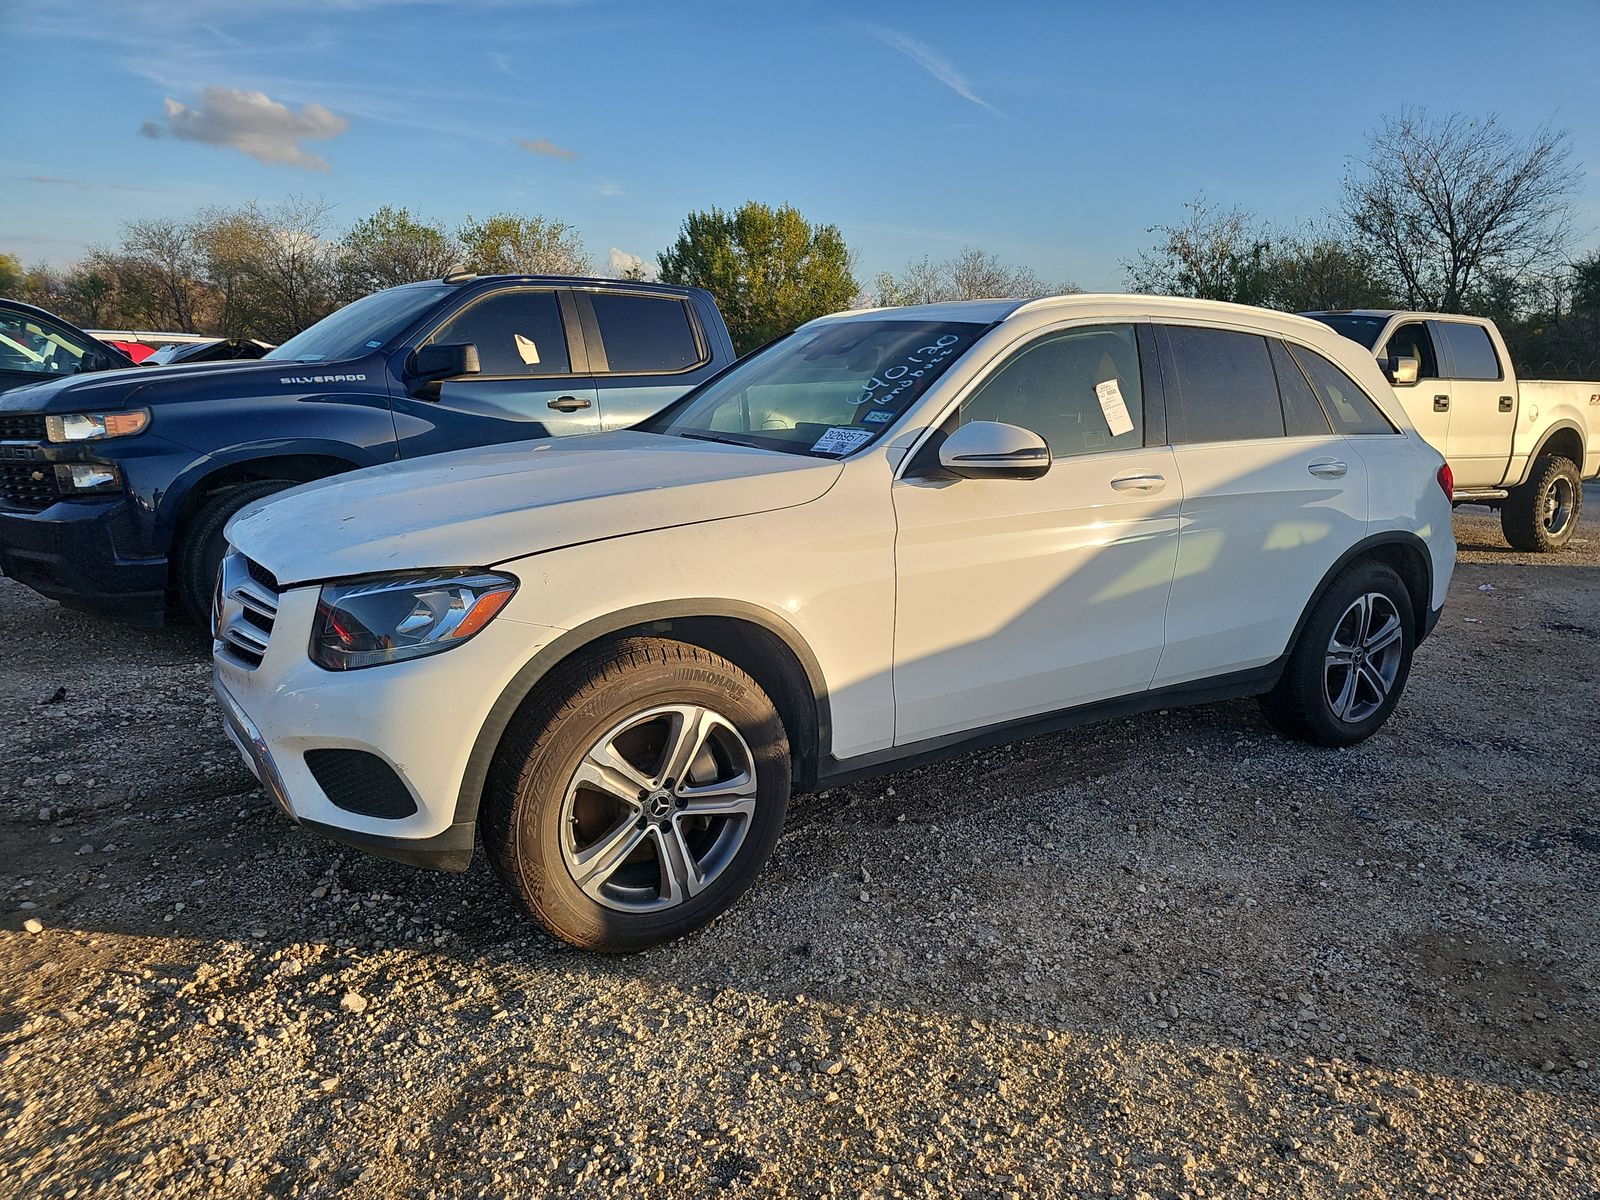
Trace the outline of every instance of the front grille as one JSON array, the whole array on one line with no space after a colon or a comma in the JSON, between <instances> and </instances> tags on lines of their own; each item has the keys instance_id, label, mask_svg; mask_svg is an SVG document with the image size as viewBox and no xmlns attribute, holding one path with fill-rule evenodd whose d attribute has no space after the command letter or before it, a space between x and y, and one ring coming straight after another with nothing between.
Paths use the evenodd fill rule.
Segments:
<instances>
[{"instance_id":1,"label":"front grille","mask_svg":"<svg viewBox=\"0 0 1600 1200\"><path fill-rule=\"evenodd\" d=\"M20 414L0 413L0 441L23 441L39 443L46 441L47 435L44 415L34 414Z\"/></svg>"},{"instance_id":2,"label":"front grille","mask_svg":"<svg viewBox=\"0 0 1600 1200\"><path fill-rule=\"evenodd\" d=\"M259 666L266 652L278 610L279 590L273 575L238 552L229 552L222 564L214 623L218 650L249 670Z\"/></svg>"},{"instance_id":3,"label":"front grille","mask_svg":"<svg viewBox=\"0 0 1600 1200\"><path fill-rule=\"evenodd\" d=\"M47 463L0 462L0 504L10 508L38 511L48 507L61 498L53 467Z\"/></svg>"},{"instance_id":4,"label":"front grille","mask_svg":"<svg viewBox=\"0 0 1600 1200\"><path fill-rule=\"evenodd\" d=\"M417 812L417 805L408 788L389 764L374 754L351 749L315 749L305 752L305 761L314 778L333 804L349 812L386 819L399 819Z\"/></svg>"}]
</instances>

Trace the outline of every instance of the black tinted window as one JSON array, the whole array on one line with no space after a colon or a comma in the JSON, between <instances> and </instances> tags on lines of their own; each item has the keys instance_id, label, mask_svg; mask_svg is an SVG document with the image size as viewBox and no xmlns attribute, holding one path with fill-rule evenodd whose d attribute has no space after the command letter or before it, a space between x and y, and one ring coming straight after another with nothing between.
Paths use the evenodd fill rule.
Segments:
<instances>
[{"instance_id":1,"label":"black tinted window","mask_svg":"<svg viewBox=\"0 0 1600 1200\"><path fill-rule=\"evenodd\" d=\"M1170 325L1165 329L1171 354L1171 381L1175 383L1183 418L1183 442L1198 443L1281 437L1285 431L1277 384L1264 336L1224 330Z\"/></svg>"},{"instance_id":2,"label":"black tinted window","mask_svg":"<svg viewBox=\"0 0 1600 1200\"><path fill-rule=\"evenodd\" d=\"M1418 380L1439 378L1438 363L1432 340L1425 324L1419 322L1401 326L1390 338L1385 352L1388 356L1415 358L1419 364Z\"/></svg>"},{"instance_id":3,"label":"black tinted window","mask_svg":"<svg viewBox=\"0 0 1600 1200\"><path fill-rule=\"evenodd\" d=\"M680 300L613 293L592 293L590 298L611 372L648 373L681 371L696 365L702 358L685 304Z\"/></svg>"},{"instance_id":4,"label":"black tinted window","mask_svg":"<svg viewBox=\"0 0 1600 1200\"><path fill-rule=\"evenodd\" d=\"M959 419L962 424L974 421L1002 421L1031 430L1043 437L1054 457L1074 456L1111 449L1140 447L1143 443L1143 408L1139 358L1134 330L1130 324L1075 329L1042 337L1019 351L962 403Z\"/></svg>"},{"instance_id":5,"label":"black tinted window","mask_svg":"<svg viewBox=\"0 0 1600 1200\"><path fill-rule=\"evenodd\" d=\"M1443 321L1438 324L1442 339L1448 347L1453 364L1451 378L1465 380L1495 380L1501 377L1500 365L1487 330L1482 326L1457 322Z\"/></svg>"},{"instance_id":6,"label":"black tinted window","mask_svg":"<svg viewBox=\"0 0 1600 1200\"><path fill-rule=\"evenodd\" d=\"M1269 346L1282 400L1285 426L1288 436L1304 436L1325 435L1331 432L1331 426L1313 390L1282 342L1271 338Z\"/></svg>"},{"instance_id":7,"label":"black tinted window","mask_svg":"<svg viewBox=\"0 0 1600 1200\"><path fill-rule=\"evenodd\" d=\"M570 373L570 361L557 294L551 292L517 290L499 292L477 302L449 319L429 340L435 344L474 343L478 349L481 371L484 376L553 375Z\"/></svg>"},{"instance_id":8,"label":"black tinted window","mask_svg":"<svg viewBox=\"0 0 1600 1200\"><path fill-rule=\"evenodd\" d=\"M1372 401L1343 371L1321 355L1304 347L1292 346L1291 351L1316 389L1325 410L1339 432L1346 434L1385 434L1397 432Z\"/></svg>"}]
</instances>

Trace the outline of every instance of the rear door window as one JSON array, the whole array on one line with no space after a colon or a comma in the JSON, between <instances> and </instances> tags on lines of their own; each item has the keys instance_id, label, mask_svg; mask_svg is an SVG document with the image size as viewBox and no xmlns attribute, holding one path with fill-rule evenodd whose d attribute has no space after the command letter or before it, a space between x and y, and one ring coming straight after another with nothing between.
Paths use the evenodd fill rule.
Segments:
<instances>
[{"instance_id":1,"label":"rear door window","mask_svg":"<svg viewBox=\"0 0 1600 1200\"><path fill-rule=\"evenodd\" d=\"M449 318L429 339L430 344L473 343L478 349L482 377L506 377L563 375L571 373L570 357L558 297L555 292L518 289L493 293Z\"/></svg>"},{"instance_id":2,"label":"rear door window","mask_svg":"<svg viewBox=\"0 0 1600 1200\"><path fill-rule=\"evenodd\" d=\"M1338 432L1346 434L1390 434L1398 432L1372 400L1343 371L1321 355L1304 347L1290 346L1290 351L1316 390L1326 412Z\"/></svg>"},{"instance_id":3,"label":"rear door window","mask_svg":"<svg viewBox=\"0 0 1600 1200\"><path fill-rule=\"evenodd\" d=\"M685 302L675 298L592 291L588 296L599 332L609 373L676 373L698 366L704 358Z\"/></svg>"},{"instance_id":4,"label":"rear door window","mask_svg":"<svg viewBox=\"0 0 1600 1200\"><path fill-rule=\"evenodd\" d=\"M1448 351L1452 366L1450 378L1462 380L1497 380L1501 378L1501 368L1487 329L1480 325L1448 321L1434 322Z\"/></svg>"},{"instance_id":5,"label":"rear door window","mask_svg":"<svg viewBox=\"0 0 1600 1200\"><path fill-rule=\"evenodd\" d=\"M1285 434L1284 414L1266 338L1256 334L1201 327L1173 325L1164 327L1168 353L1162 366L1169 385L1175 384L1182 427L1173 430L1175 442L1206 443L1281 437Z\"/></svg>"},{"instance_id":6,"label":"rear door window","mask_svg":"<svg viewBox=\"0 0 1600 1200\"><path fill-rule=\"evenodd\" d=\"M1311 386L1284 344L1277 339L1269 339L1269 346L1282 400L1286 434L1291 437L1329 435L1332 431L1329 421Z\"/></svg>"}]
</instances>

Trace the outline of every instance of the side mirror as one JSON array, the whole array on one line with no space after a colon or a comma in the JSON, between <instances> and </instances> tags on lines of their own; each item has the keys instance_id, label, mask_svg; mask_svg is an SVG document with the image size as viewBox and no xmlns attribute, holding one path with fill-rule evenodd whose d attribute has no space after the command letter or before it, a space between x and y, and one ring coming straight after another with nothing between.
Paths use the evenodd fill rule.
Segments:
<instances>
[{"instance_id":1,"label":"side mirror","mask_svg":"<svg viewBox=\"0 0 1600 1200\"><path fill-rule=\"evenodd\" d=\"M1033 479L1044 475L1051 466L1051 454L1044 439L1031 431L1005 423L978 421L962 425L945 439L939 449L939 463L943 469L959 477L977 479Z\"/></svg>"},{"instance_id":2,"label":"side mirror","mask_svg":"<svg viewBox=\"0 0 1600 1200\"><path fill-rule=\"evenodd\" d=\"M1413 386L1418 382L1420 367L1419 359L1407 356L1393 355L1380 360L1380 364L1392 386Z\"/></svg>"},{"instance_id":3,"label":"side mirror","mask_svg":"<svg viewBox=\"0 0 1600 1200\"><path fill-rule=\"evenodd\" d=\"M478 374L481 370L478 349L474 343L456 344L431 344L420 347L412 353L407 370L415 382L429 382L466 375Z\"/></svg>"}]
</instances>

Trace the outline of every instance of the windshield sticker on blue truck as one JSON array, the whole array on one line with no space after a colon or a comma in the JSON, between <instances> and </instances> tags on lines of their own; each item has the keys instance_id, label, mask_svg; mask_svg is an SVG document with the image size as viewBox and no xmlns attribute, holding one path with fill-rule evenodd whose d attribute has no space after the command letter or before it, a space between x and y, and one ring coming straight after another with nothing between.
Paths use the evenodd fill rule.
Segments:
<instances>
[{"instance_id":1,"label":"windshield sticker on blue truck","mask_svg":"<svg viewBox=\"0 0 1600 1200\"><path fill-rule=\"evenodd\" d=\"M813 452L837 454L842 455L850 452L869 441L874 436L872 431L850 427L831 427L812 446Z\"/></svg>"}]
</instances>

